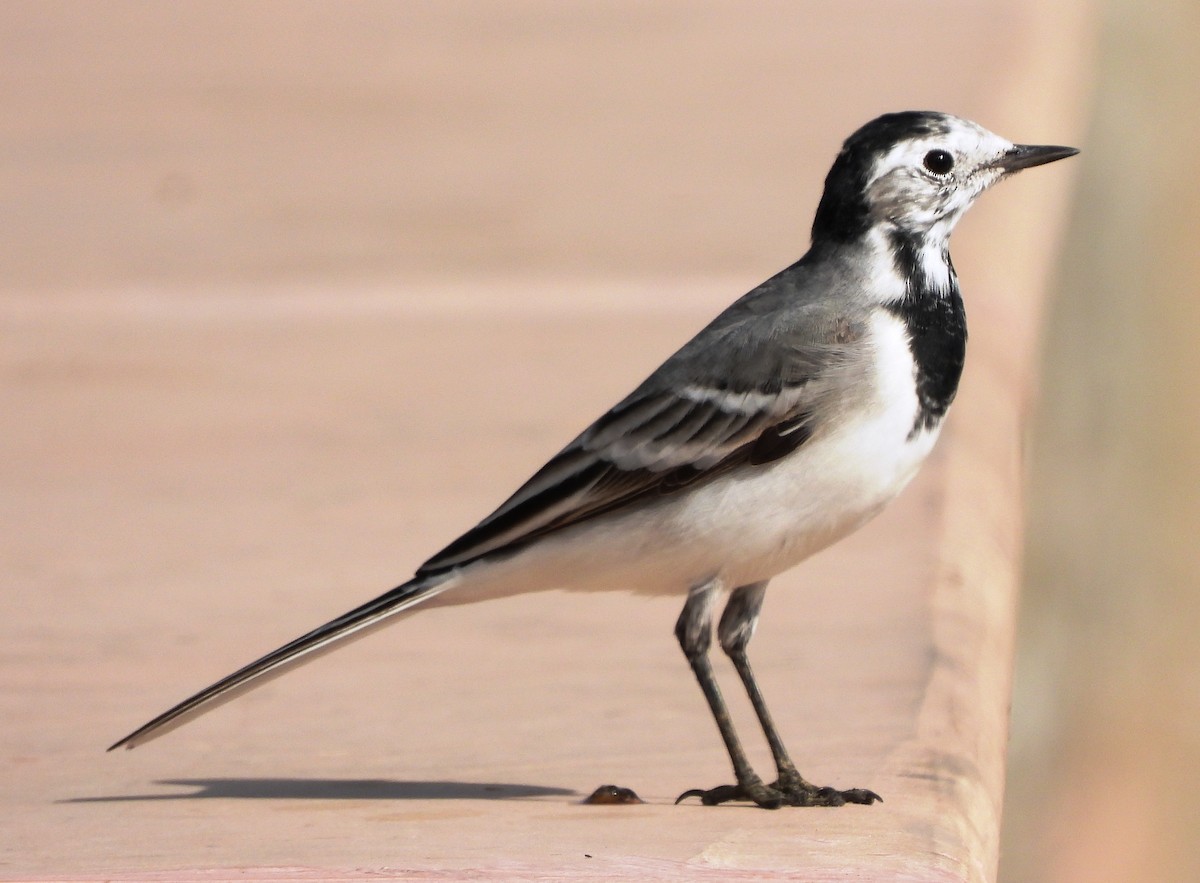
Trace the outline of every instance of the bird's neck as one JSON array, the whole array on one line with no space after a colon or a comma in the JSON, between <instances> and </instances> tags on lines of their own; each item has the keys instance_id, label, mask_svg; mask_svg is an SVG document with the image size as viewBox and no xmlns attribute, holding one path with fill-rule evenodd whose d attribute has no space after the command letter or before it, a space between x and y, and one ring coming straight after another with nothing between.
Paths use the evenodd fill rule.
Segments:
<instances>
[{"instance_id":1,"label":"bird's neck","mask_svg":"<svg viewBox=\"0 0 1200 883\"><path fill-rule=\"evenodd\" d=\"M832 261L841 265L853 275L864 277L861 283L871 294L871 299L883 305L908 301L957 297L958 291L957 277L950 258L947 237L915 234L890 225L877 225L849 241L828 237L814 237L806 261Z\"/></svg>"},{"instance_id":2,"label":"bird's neck","mask_svg":"<svg viewBox=\"0 0 1200 883\"><path fill-rule=\"evenodd\" d=\"M871 248L880 259L888 261L896 275L903 283L903 300L939 299L958 295L957 277L950 258L947 237L908 232L895 227L880 227L870 232Z\"/></svg>"},{"instance_id":3,"label":"bird's neck","mask_svg":"<svg viewBox=\"0 0 1200 883\"><path fill-rule=\"evenodd\" d=\"M873 245L878 259L886 255L895 274L897 296L884 301L883 307L904 323L914 363L919 407L913 429L913 434L935 428L943 418L955 396L964 363L967 334L965 312L955 271L951 262L946 238L915 235L892 229L878 231L877 241Z\"/></svg>"}]
</instances>

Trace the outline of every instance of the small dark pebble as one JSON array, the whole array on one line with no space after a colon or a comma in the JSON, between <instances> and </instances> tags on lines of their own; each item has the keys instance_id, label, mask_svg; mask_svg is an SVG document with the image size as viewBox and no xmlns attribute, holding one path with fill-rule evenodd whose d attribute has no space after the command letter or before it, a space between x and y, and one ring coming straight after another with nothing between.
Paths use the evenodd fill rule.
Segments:
<instances>
[{"instance_id":1,"label":"small dark pebble","mask_svg":"<svg viewBox=\"0 0 1200 883\"><path fill-rule=\"evenodd\" d=\"M583 800L583 804L600 805L643 804L643 802L632 789L611 785L604 785L599 787L588 797Z\"/></svg>"}]
</instances>

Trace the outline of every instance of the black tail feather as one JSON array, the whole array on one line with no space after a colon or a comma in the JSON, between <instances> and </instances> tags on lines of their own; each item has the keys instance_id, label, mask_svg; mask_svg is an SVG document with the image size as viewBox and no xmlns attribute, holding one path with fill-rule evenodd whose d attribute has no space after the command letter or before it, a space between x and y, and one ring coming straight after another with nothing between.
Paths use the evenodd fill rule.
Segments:
<instances>
[{"instance_id":1,"label":"black tail feather","mask_svg":"<svg viewBox=\"0 0 1200 883\"><path fill-rule=\"evenodd\" d=\"M402 585L290 642L220 680L164 712L109 747L109 751L122 747L130 749L160 736L305 662L310 661L350 639L361 637L373 631L394 616L435 595L444 587L447 576L427 578L419 578Z\"/></svg>"}]
</instances>

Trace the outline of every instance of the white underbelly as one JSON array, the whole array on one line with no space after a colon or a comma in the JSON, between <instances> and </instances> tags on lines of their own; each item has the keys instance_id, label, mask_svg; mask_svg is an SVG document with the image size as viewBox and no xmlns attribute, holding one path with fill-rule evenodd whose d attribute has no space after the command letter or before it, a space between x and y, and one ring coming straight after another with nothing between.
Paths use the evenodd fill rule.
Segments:
<instances>
[{"instance_id":1,"label":"white underbelly","mask_svg":"<svg viewBox=\"0 0 1200 883\"><path fill-rule=\"evenodd\" d=\"M848 425L826 437L814 440L795 457L785 459L770 468L713 485L693 495L679 511L675 524L685 537L690 531L694 553L705 549L724 550L722 564L710 557L711 566L728 585L736 586L770 578L853 532L877 514L910 482L936 440L937 430L925 431L909 440L913 417L898 426L885 416Z\"/></svg>"}]
</instances>

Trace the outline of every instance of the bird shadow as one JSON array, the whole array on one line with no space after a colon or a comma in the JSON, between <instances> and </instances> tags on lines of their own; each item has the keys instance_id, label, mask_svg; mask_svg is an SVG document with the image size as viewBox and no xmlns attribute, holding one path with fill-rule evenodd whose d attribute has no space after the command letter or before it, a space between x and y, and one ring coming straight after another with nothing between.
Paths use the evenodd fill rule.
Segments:
<instances>
[{"instance_id":1,"label":"bird shadow","mask_svg":"<svg viewBox=\"0 0 1200 883\"><path fill-rule=\"evenodd\" d=\"M68 798L56 802L73 804L154 801L222 799L358 800L517 800L547 797L577 797L580 793L566 788L519 784L446 781L399 781L382 779L232 778L158 779L156 785L185 787L193 790L165 793L117 795Z\"/></svg>"}]
</instances>

